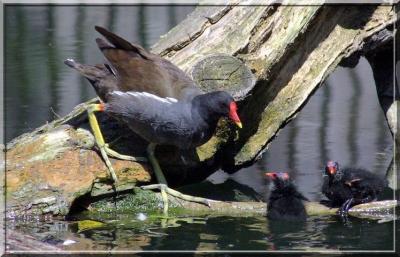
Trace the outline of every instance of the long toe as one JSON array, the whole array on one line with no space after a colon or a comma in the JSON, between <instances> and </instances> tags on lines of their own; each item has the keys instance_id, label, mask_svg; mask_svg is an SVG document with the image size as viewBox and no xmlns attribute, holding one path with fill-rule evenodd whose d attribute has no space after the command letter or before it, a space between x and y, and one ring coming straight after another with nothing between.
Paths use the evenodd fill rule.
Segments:
<instances>
[{"instance_id":1,"label":"long toe","mask_svg":"<svg viewBox=\"0 0 400 257\"><path fill-rule=\"evenodd\" d=\"M342 215L347 215L349 210L353 205L354 199L352 198L350 199L349 199L344 203L343 204L339 210L339 213Z\"/></svg>"},{"instance_id":2,"label":"long toe","mask_svg":"<svg viewBox=\"0 0 400 257\"><path fill-rule=\"evenodd\" d=\"M213 200L212 200L200 197L183 194L178 191L168 187L166 187L166 192L171 195L175 197L179 198L183 200L191 202L195 202L203 204L211 208L210 201L215 201Z\"/></svg>"},{"instance_id":3,"label":"long toe","mask_svg":"<svg viewBox=\"0 0 400 257\"><path fill-rule=\"evenodd\" d=\"M104 148L108 156L109 156L122 160L132 161L137 162L148 162L147 158L143 157L137 157L126 155L121 154L115 151L108 147L108 143L107 145L106 143Z\"/></svg>"},{"instance_id":4,"label":"long toe","mask_svg":"<svg viewBox=\"0 0 400 257\"><path fill-rule=\"evenodd\" d=\"M168 187L166 185L162 184L154 184L150 185L142 186L141 188L145 190L150 190L157 189L161 190L161 192L165 191L165 193L185 201L200 203L205 205L209 207L211 207L210 201L216 201L214 200L207 199L205 198L199 197L183 194L178 191Z\"/></svg>"},{"instance_id":5,"label":"long toe","mask_svg":"<svg viewBox=\"0 0 400 257\"><path fill-rule=\"evenodd\" d=\"M166 215L168 214L169 205L169 201L168 196L165 189L167 187L164 185L162 185L160 189L161 190L161 194L163 202L163 214Z\"/></svg>"}]
</instances>

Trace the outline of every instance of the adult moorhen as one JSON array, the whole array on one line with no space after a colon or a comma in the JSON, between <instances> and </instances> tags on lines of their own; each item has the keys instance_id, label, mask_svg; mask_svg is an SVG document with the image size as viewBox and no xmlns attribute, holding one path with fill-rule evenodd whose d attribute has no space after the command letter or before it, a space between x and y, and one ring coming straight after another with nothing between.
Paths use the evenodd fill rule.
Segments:
<instances>
[{"instance_id":1,"label":"adult moorhen","mask_svg":"<svg viewBox=\"0 0 400 257\"><path fill-rule=\"evenodd\" d=\"M347 214L348 210L352 207L358 204L370 202L376 200L378 195L380 194L387 185L387 181L384 179L374 174L367 170L359 168L347 168L339 169L339 164L335 161L328 161L325 168L324 180L322 188L322 191L327 198L331 201L332 206L341 206L339 212L343 215Z\"/></svg>"},{"instance_id":2,"label":"adult moorhen","mask_svg":"<svg viewBox=\"0 0 400 257\"><path fill-rule=\"evenodd\" d=\"M271 193L268 201L267 210L267 217L271 220L303 221L305 221L307 217L306 211L304 206L303 201L304 200L308 201L308 199L298 192L295 186L290 179L289 174L285 172L270 172L265 174L268 178L272 180L274 184L274 188Z\"/></svg>"},{"instance_id":3,"label":"adult moorhen","mask_svg":"<svg viewBox=\"0 0 400 257\"><path fill-rule=\"evenodd\" d=\"M98 146L114 181L118 180L106 154L119 158L135 160L134 157L121 155L110 149L105 143L95 116L94 112L103 111L123 122L131 129L150 143L147 148L148 158L152 165L163 197L165 214L168 210L168 204L167 193L192 201L202 202L208 204L204 199L184 195L167 187L167 182L162 172L154 153L155 146L159 144L166 145L174 145L182 149L194 148L203 144L211 138L221 117L229 117L238 127L242 127L237 111L237 106L232 96L222 90L204 94L198 87L195 82L176 66L169 61L147 51L140 46L133 44L101 27L96 26L95 29L107 39L111 44L99 38L95 39L98 46L110 64L92 66L80 64L70 59L65 61L67 65L77 70L90 81L99 96L104 103L91 105L88 110L89 120ZM145 188L155 188L153 185Z\"/></svg>"}]
</instances>

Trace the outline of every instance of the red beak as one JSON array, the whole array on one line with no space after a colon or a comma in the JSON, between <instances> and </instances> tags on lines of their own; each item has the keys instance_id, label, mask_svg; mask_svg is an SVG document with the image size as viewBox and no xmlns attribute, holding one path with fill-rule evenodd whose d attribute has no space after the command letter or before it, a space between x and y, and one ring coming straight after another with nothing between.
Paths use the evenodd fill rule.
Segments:
<instances>
[{"instance_id":1,"label":"red beak","mask_svg":"<svg viewBox=\"0 0 400 257\"><path fill-rule=\"evenodd\" d=\"M333 175L337 172L336 171L335 167L326 167L328 168L328 172L332 175Z\"/></svg>"},{"instance_id":2,"label":"red beak","mask_svg":"<svg viewBox=\"0 0 400 257\"><path fill-rule=\"evenodd\" d=\"M242 128L242 124L239 117L237 113L237 106L235 102L233 101L232 101L229 106L230 109L229 114L229 118L240 128Z\"/></svg>"},{"instance_id":3,"label":"red beak","mask_svg":"<svg viewBox=\"0 0 400 257\"><path fill-rule=\"evenodd\" d=\"M271 179L274 179L275 177L275 173L273 172L269 172L264 174Z\"/></svg>"}]
</instances>

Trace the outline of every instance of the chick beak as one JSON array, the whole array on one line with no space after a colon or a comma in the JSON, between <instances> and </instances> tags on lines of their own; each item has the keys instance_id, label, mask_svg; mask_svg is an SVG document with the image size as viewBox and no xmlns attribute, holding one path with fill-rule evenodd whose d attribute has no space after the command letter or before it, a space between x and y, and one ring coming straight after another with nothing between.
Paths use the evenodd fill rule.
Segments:
<instances>
[{"instance_id":1,"label":"chick beak","mask_svg":"<svg viewBox=\"0 0 400 257\"><path fill-rule=\"evenodd\" d=\"M269 172L264 174L266 175L266 176L271 179L272 179L276 178L274 177L275 173L273 172Z\"/></svg>"},{"instance_id":2,"label":"chick beak","mask_svg":"<svg viewBox=\"0 0 400 257\"><path fill-rule=\"evenodd\" d=\"M333 167L328 167L328 171L330 175L334 175L336 173L336 169Z\"/></svg>"}]
</instances>

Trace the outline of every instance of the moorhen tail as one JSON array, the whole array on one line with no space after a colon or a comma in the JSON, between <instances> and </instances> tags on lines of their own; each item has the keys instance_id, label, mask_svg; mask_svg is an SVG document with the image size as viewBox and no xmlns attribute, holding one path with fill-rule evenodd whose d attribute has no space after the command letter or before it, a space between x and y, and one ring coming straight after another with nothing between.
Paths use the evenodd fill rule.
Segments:
<instances>
[{"instance_id":1,"label":"moorhen tail","mask_svg":"<svg viewBox=\"0 0 400 257\"><path fill-rule=\"evenodd\" d=\"M117 90L120 90L117 85L117 81L116 77L111 68L108 64L98 64L94 66L82 64L76 62L72 59L68 59L63 62L70 67L76 70L88 80L92 85L95 90L97 95L102 101L106 101L106 96L107 94Z\"/></svg>"},{"instance_id":2,"label":"moorhen tail","mask_svg":"<svg viewBox=\"0 0 400 257\"><path fill-rule=\"evenodd\" d=\"M387 185L387 181L375 174L374 174L367 170L360 168L346 168L340 169L337 161L328 161L325 168L325 176L324 183L322 187L322 191L331 202L333 206L340 206L339 212L343 215L347 214L348 210L355 205L375 201L379 195Z\"/></svg>"},{"instance_id":3,"label":"moorhen tail","mask_svg":"<svg viewBox=\"0 0 400 257\"><path fill-rule=\"evenodd\" d=\"M290 179L288 173L284 172L270 172L265 175L274 182L274 187L270 195L268 202L267 211L267 217L272 220L302 221L306 220L307 216L303 201L309 201L299 192L298 192L295 186Z\"/></svg>"},{"instance_id":4,"label":"moorhen tail","mask_svg":"<svg viewBox=\"0 0 400 257\"><path fill-rule=\"evenodd\" d=\"M164 214L168 209L168 202L167 193L191 201L195 201L208 204L206 199L184 195L167 187L167 182L162 172L154 153L156 145L174 145L182 149L194 148L203 144L211 138L220 118L225 117L230 118L238 127L242 127L237 111L237 106L232 96L222 90L209 93L202 92L197 86L184 72L167 60L149 52L140 46L132 44L111 32L103 28L96 26L96 30L104 36L111 44L101 39L96 39L98 46L110 64L92 66L80 64L70 59L65 61L67 65L77 70L88 79L93 86L103 103L91 105L88 109L89 121L98 146L112 178L116 182L117 178L107 155L130 160L142 160L129 156L121 155L108 147L103 138L94 112L102 111L124 123L133 131L148 141L147 154L159 184L143 187L147 189L160 188L164 203Z\"/></svg>"}]
</instances>

